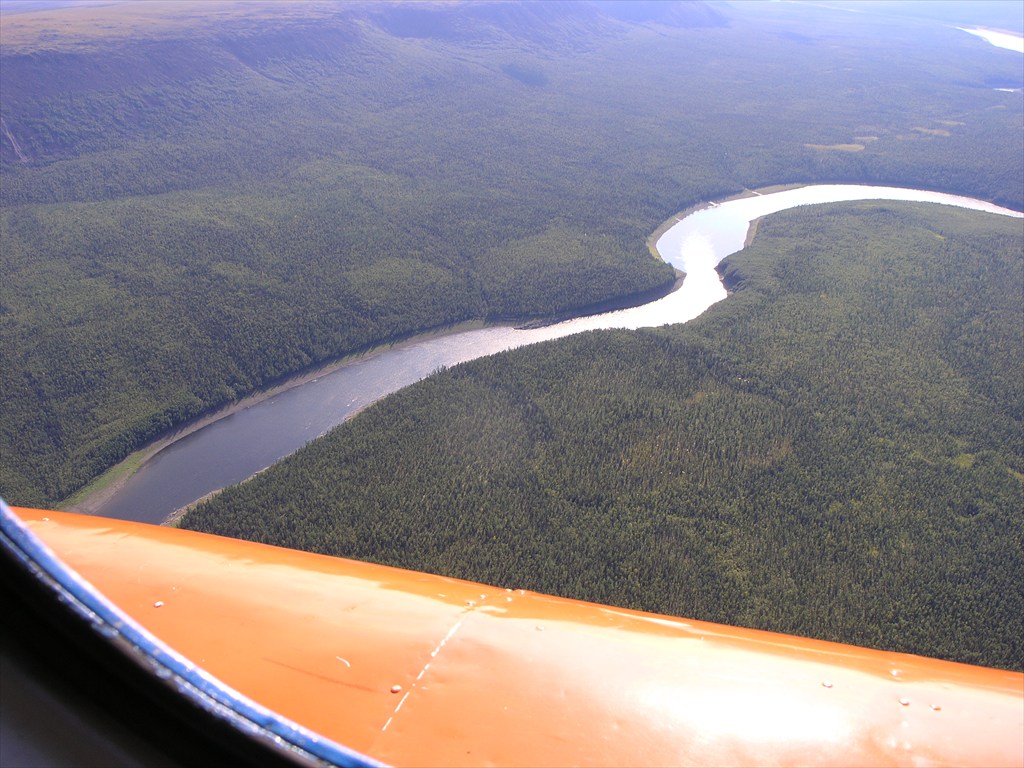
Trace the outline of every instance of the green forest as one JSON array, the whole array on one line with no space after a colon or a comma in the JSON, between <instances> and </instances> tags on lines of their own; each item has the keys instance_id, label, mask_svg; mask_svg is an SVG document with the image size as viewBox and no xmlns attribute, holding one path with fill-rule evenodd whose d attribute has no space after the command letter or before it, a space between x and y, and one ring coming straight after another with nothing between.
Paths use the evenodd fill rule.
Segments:
<instances>
[{"instance_id":1,"label":"green forest","mask_svg":"<svg viewBox=\"0 0 1024 768\"><path fill-rule=\"evenodd\" d=\"M785 4L619 3L493 3L446 4L239 4L197 22L170 4L134 4L132 14L152 14L145 23L115 18L116 8L77 8L58 25L45 14L5 14L0 53L2 124L0 132L0 495L15 504L53 505L164 431L297 372L384 341L462 321L552 317L605 301L669 287L673 270L651 257L643 240L662 221L681 208L767 184L816 181L887 183L961 193L1023 208L1020 96L995 90L1022 84L1019 60L947 25L909 19L902 22Z\"/></svg>"},{"instance_id":2,"label":"green forest","mask_svg":"<svg viewBox=\"0 0 1024 768\"><path fill-rule=\"evenodd\" d=\"M688 324L636 332L595 331L462 364L391 396L266 472L206 502L184 517L187 528L633 608L1019 670L1024 656L1024 393L1024 320L1020 300L1024 277L1024 225L1020 220L932 205L851 203L792 210L763 219L752 244L721 267L733 295Z\"/></svg>"}]
</instances>

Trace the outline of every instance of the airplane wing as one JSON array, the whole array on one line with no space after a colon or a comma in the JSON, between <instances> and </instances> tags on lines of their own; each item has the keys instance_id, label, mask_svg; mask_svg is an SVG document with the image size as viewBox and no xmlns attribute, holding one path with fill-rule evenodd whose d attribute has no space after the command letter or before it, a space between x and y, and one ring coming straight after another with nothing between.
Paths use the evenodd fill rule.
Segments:
<instances>
[{"instance_id":1,"label":"airplane wing","mask_svg":"<svg viewBox=\"0 0 1024 768\"><path fill-rule=\"evenodd\" d=\"M88 667L102 672L86 689L87 709L117 675L133 678L113 695L122 710L109 718L142 734L154 731L161 752L185 765L224 746L229 762L322 765L550 766L555 765L1024 765L1024 674L615 608L168 528L50 511L4 508L4 603L26 630L14 646L38 646L29 667ZM8 723L4 742L22 731Z\"/></svg>"}]
</instances>

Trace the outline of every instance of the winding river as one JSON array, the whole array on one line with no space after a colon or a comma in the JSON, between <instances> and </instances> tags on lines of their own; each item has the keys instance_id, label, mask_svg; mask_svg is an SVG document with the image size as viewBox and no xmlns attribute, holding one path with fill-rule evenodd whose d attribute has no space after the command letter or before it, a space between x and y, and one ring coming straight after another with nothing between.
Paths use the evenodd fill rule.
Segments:
<instances>
[{"instance_id":1,"label":"winding river","mask_svg":"<svg viewBox=\"0 0 1024 768\"><path fill-rule=\"evenodd\" d=\"M421 379L438 369L509 349L596 329L652 327L691 320L727 295L714 267L725 257L742 249L751 223L761 217L797 206L859 200L890 200L938 203L1022 218L1024 214L977 200L929 191L856 185L816 185L765 194L758 193L706 206L680 219L656 241L658 254L687 275L680 288L669 295L638 307L599 314L532 329L497 326L412 340L368 354L222 418L174 442L156 454L117 491L91 511L106 517L160 523L181 507L228 485L237 483L290 454L384 396Z\"/></svg>"}]
</instances>

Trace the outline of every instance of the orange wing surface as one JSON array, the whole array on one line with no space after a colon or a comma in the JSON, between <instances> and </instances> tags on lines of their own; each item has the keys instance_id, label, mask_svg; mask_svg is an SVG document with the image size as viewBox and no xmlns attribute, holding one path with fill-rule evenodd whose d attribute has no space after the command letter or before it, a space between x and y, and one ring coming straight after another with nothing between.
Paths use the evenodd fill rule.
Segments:
<instances>
[{"instance_id":1,"label":"orange wing surface","mask_svg":"<svg viewBox=\"0 0 1024 768\"><path fill-rule=\"evenodd\" d=\"M254 701L331 740L377 760L396 765L590 766L761 765L1021 765L1024 761L1024 678L1022 674L620 609L155 526L22 508L15 511L30 531L69 566L153 635L209 673Z\"/></svg>"}]
</instances>

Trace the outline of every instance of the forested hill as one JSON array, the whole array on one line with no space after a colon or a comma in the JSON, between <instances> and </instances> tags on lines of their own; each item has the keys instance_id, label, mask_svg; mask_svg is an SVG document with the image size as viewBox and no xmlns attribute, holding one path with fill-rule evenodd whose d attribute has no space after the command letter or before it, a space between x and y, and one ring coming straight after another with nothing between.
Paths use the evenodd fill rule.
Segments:
<instances>
[{"instance_id":1,"label":"forested hill","mask_svg":"<svg viewBox=\"0 0 1024 768\"><path fill-rule=\"evenodd\" d=\"M0 50L0 356L0 494L15 504L53 504L162 430L310 365L410 332L470 319L550 315L668 284L672 271L650 258L643 240L658 223L685 206L774 182L857 181L928 187L1023 207L1020 95L994 90L1021 85L1020 59L944 24L891 20L791 4L607 3L120 3L18 14L5 2Z\"/></svg>"},{"instance_id":2,"label":"forested hill","mask_svg":"<svg viewBox=\"0 0 1024 768\"><path fill-rule=\"evenodd\" d=\"M764 220L751 247L730 259L726 271L737 292L690 324L640 332L594 332L479 360L450 369L388 398L265 473L210 500L184 518L188 528L634 608L1020 670L1024 656L1024 444L1024 322L1019 301L1024 272L1022 221L937 206L861 203L793 210Z\"/></svg>"}]
</instances>

